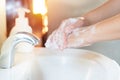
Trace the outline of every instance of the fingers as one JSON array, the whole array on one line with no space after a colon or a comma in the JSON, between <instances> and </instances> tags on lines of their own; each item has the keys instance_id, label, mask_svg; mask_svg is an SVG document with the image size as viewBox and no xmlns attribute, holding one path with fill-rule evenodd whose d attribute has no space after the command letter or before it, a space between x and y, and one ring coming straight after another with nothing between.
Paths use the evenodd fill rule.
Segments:
<instances>
[{"instance_id":1,"label":"fingers","mask_svg":"<svg viewBox=\"0 0 120 80\"><path fill-rule=\"evenodd\" d=\"M72 47L76 48L80 47L89 46L93 43L95 42L91 41L94 39L92 39L94 35L95 33L96 35L96 27L94 26L90 26L86 27L83 27L75 29L73 31L69 36L67 40L68 44L67 43L67 48L72 48L70 47L74 48Z\"/></svg>"},{"instance_id":2,"label":"fingers","mask_svg":"<svg viewBox=\"0 0 120 80\"><path fill-rule=\"evenodd\" d=\"M69 34L75 29L83 26L84 22L84 19L82 18L71 18L67 20L69 21L69 25L66 26L65 29L65 33L68 34Z\"/></svg>"},{"instance_id":3,"label":"fingers","mask_svg":"<svg viewBox=\"0 0 120 80\"><path fill-rule=\"evenodd\" d=\"M78 28L82 26L83 26L84 22L84 18L80 18L82 17L78 18L72 18L64 20L57 30L56 30L49 36L47 41L45 45L46 47L51 48L60 49L61 50L68 47L77 47L78 45L77 46L78 42L75 41L79 39L74 39L76 38L74 35L75 38L70 38L72 39L68 38L70 34L71 34ZM80 43L81 41L83 40L79 41L79 45L80 44L82 43ZM75 40L72 40L73 39ZM77 43L74 43L75 42ZM70 43L72 44L69 44Z\"/></svg>"},{"instance_id":4,"label":"fingers","mask_svg":"<svg viewBox=\"0 0 120 80\"><path fill-rule=\"evenodd\" d=\"M45 47L50 48L54 48L53 45L55 40L53 38L55 37L52 37L56 34L56 30L53 32L52 33L48 38L45 44Z\"/></svg>"},{"instance_id":5,"label":"fingers","mask_svg":"<svg viewBox=\"0 0 120 80\"><path fill-rule=\"evenodd\" d=\"M81 39L77 40L72 42L73 41L69 41L66 47L69 48L78 48L82 47L89 46L92 44L90 43L89 43L83 39Z\"/></svg>"},{"instance_id":6,"label":"fingers","mask_svg":"<svg viewBox=\"0 0 120 80\"><path fill-rule=\"evenodd\" d=\"M58 29L54 31L48 38L45 44L45 46L48 48L57 49L64 50L62 49L66 48L66 39L67 41L66 34L60 29Z\"/></svg>"},{"instance_id":7,"label":"fingers","mask_svg":"<svg viewBox=\"0 0 120 80\"><path fill-rule=\"evenodd\" d=\"M79 29L76 30L71 34L69 36L67 40L68 40L67 47L68 48L73 48L82 47L82 46L84 43L85 41L83 36L82 38L82 33L77 30ZM80 37L80 35L81 35L81 36Z\"/></svg>"}]
</instances>

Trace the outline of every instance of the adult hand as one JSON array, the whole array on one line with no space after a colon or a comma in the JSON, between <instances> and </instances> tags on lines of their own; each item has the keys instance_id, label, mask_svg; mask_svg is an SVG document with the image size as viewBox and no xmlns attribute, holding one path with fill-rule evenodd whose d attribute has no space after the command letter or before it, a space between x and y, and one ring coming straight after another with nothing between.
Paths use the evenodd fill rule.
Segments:
<instances>
[{"instance_id":1,"label":"adult hand","mask_svg":"<svg viewBox=\"0 0 120 80\"><path fill-rule=\"evenodd\" d=\"M83 27L74 29L72 32L67 38L66 44L66 48L75 48L87 46L91 45L94 41L93 40L94 35L96 32L96 27L94 26L90 26L86 27Z\"/></svg>"},{"instance_id":2,"label":"adult hand","mask_svg":"<svg viewBox=\"0 0 120 80\"><path fill-rule=\"evenodd\" d=\"M46 43L45 44L46 47L50 48L63 49L67 47L67 39L70 34L76 29L82 27L84 24L84 18L82 17L78 18L72 18L64 20L60 26L59 27L59 28L54 31L48 38Z\"/></svg>"}]
</instances>

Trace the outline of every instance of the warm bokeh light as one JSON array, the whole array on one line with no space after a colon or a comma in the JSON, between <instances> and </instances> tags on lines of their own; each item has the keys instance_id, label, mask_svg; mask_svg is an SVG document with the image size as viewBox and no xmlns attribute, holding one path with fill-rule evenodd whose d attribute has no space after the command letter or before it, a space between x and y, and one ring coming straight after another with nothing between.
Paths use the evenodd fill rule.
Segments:
<instances>
[{"instance_id":1,"label":"warm bokeh light","mask_svg":"<svg viewBox=\"0 0 120 80\"><path fill-rule=\"evenodd\" d=\"M42 32L44 35L47 31L48 33L48 18L45 14L43 17L43 28Z\"/></svg>"},{"instance_id":2,"label":"warm bokeh light","mask_svg":"<svg viewBox=\"0 0 120 80\"><path fill-rule=\"evenodd\" d=\"M47 9L46 5L45 0L33 0L33 13L36 14L42 14L43 15L47 13Z\"/></svg>"},{"instance_id":3,"label":"warm bokeh light","mask_svg":"<svg viewBox=\"0 0 120 80\"><path fill-rule=\"evenodd\" d=\"M42 23L43 25L42 30L42 34L46 34L44 33L48 32L48 21L47 10L46 1L44 0L33 0L33 13L36 14L41 14L42 16Z\"/></svg>"}]
</instances>

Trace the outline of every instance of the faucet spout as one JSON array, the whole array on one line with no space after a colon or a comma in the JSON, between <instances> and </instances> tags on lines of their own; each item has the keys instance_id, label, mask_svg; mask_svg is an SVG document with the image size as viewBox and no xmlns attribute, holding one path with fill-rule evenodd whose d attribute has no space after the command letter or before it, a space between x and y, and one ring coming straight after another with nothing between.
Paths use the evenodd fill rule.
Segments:
<instances>
[{"instance_id":1,"label":"faucet spout","mask_svg":"<svg viewBox=\"0 0 120 80\"><path fill-rule=\"evenodd\" d=\"M12 67L14 61L14 57L15 55L14 50L17 44L21 42L26 42L30 44L35 46L36 45L39 43L39 39L33 35L29 33L25 32L20 32L12 36L8 37L8 38L4 43L1 49L0 60L0 68L7 69Z\"/></svg>"}]
</instances>

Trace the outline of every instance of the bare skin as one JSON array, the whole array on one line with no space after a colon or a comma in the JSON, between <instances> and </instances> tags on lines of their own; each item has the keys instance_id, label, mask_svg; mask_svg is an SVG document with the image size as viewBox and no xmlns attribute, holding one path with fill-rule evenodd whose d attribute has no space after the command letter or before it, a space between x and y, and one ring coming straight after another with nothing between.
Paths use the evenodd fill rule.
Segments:
<instances>
[{"instance_id":1,"label":"bare skin","mask_svg":"<svg viewBox=\"0 0 120 80\"><path fill-rule=\"evenodd\" d=\"M120 14L117 15L108 19L102 21L95 24L96 26L96 32L93 37L94 41L93 39L93 42L97 42L101 41L110 40L120 39Z\"/></svg>"},{"instance_id":2,"label":"bare skin","mask_svg":"<svg viewBox=\"0 0 120 80\"><path fill-rule=\"evenodd\" d=\"M120 4L120 0L109 0L101 6L83 15L83 18L84 16L86 20L85 21L87 22L86 25L90 25L94 24L103 20L111 17L116 15L120 13L120 9L119 4L120 6L119 2Z\"/></svg>"},{"instance_id":3,"label":"bare skin","mask_svg":"<svg viewBox=\"0 0 120 80\"><path fill-rule=\"evenodd\" d=\"M62 35L59 33L59 35L64 37L65 38L60 40L62 40L66 43L62 45L58 45L62 48L73 47L81 47L92 44L97 42L109 40L115 40L120 39L120 8L119 6L120 0L110 0L106 2L106 3L99 7L83 15L83 17L86 19L77 19L78 21L74 23L70 23L69 25L65 26L64 27L64 31L60 33L64 33L64 35ZM78 32L74 31L74 30L79 27L79 28L83 28L82 30L84 30L89 29L85 32L78 31ZM94 35L91 31L91 27L92 28L95 27L95 31ZM57 38L58 36L55 37L53 34L53 36L50 37L53 38L54 41L54 38L58 39ZM81 33L77 36L73 33L77 33L80 32ZM63 22L65 25L65 21L68 22L69 22L69 19L64 21ZM81 42L79 43L80 40L83 40L81 44ZM63 36L65 35L67 35L67 36ZM49 40L51 39L49 38L48 38ZM59 43L59 42L60 41L56 42ZM59 31L59 29L57 30ZM78 29L80 30L82 29Z\"/></svg>"},{"instance_id":4,"label":"bare skin","mask_svg":"<svg viewBox=\"0 0 120 80\"><path fill-rule=\"evenodd\" d=\"M95 24L88 26L84 27L80 27L84 29L81 30L85 30L87 31L83 32L80 33L81 28L77 33L76 31L74 35L74 33L74 32L69 35L71 37L67 37L67 42L68 40L66 47L80 47L89 46L91 44L98 42L110 40L115 40L120 39L120 14L119 14L115 16L104 20ZM90 31L93 29L91 28L95 28L94 32ZM82 40L83 39L82 43L79 43L81 39ZM77 37L75 34L79 34Z\"/></svg>"}]
</instances>

